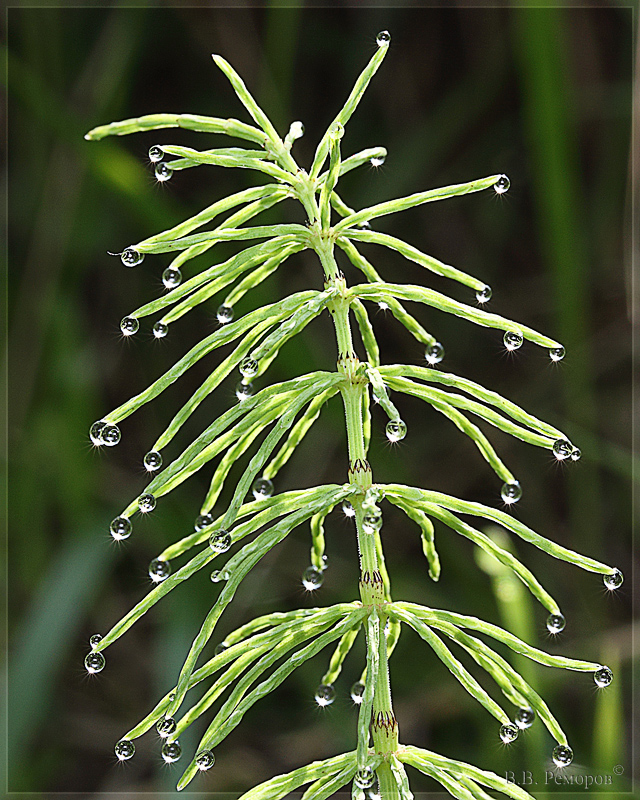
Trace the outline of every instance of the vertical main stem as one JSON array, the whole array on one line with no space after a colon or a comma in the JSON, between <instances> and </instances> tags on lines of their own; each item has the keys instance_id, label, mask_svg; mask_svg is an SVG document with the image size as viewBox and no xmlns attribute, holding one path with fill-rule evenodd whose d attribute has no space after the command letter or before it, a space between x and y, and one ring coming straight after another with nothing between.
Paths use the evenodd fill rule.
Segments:
<instances>
[{"instance_id":1,"label":"vertical main stem","mask_svg":"<svg viewBox=\"0 0 640 800\"><path fill-rule=\"evenodd\" d=\"M387 758L398 749L398 729L392 705L388 665L385 606L389 599L383 579L376 544L377 533L367 533L363 522L367 512L365 500L372 483L372 472L366 457L363 423L364 396L368 386L368 380L354 350L349 317L350 306L345 278L337 266L333 252L334 244L329 231L321 230L318 224L311 226L313 246L321 261L325 276L325 284L336 288L336 294L327 305L333 319L338 349L337 370L347 378L341 390L345 412L349 458L349 482L360 490L350 498L354 508L360 557L360 595L364 607L378 612L381 627L378 674L375 687L371 724L371 731L375 752L385 758L377 771L381 793L383 800L399 800L400 794ZM368 647L375 646L374 642L367 642Z\"/></svg>"}]
</instances>

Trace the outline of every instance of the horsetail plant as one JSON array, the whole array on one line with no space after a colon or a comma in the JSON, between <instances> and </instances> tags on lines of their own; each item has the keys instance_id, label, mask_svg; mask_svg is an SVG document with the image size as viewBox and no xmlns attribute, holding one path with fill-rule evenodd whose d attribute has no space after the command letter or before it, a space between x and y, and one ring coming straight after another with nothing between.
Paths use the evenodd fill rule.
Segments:
<instances>
[{"instance_id":1,"label":"horsetail plant","mask_svg":"<svg viewBox=\"0 0 640 800\"><path fill-rule=\"evenodd\" d=\"M444 356L443 346L404 308L404 300L419 303L504 332L504 347L517 350L525 339L548 349L552 361L563 359L563 345L530 328L480 308L491 298L490 286L394 237L371 229L372 220L434 201L491 188L501 194L509 189L508 177L498 174L353 210L337 193L339 177L360 165L385 161L386 149L376 146L343 159L340 144L346 125L387 52L391 36L385 30L378 35L376 51L319 144L309 171L299 168L291 148L304 131L302 122L293 122L283 140L231 66L218 55L212 56L255 123L186 114L154 114L95 128L84 137L90 140L173 126L245 140L249 146L199 150L175 145L153 146L149 153L158 181L170 179L175 172L204 164L257 170L273 180L218 200L195 216L120 252L124 266L133 267L150 254L174 254L162 277L168 292L124 317L120 326L125 337L137 332L141 318L160 313L152 332L161 339L181 316L224 291L217 313L220 327L193 348L153 384L90 427L95 446L118 444L120 423L167 388L205 355L231 342L234 347L171 420L143 460L152 482L111 524L111 535L119 541L131 536L133 514L150 512L161 498L215 458L220 456L193 531L165 549L148 567L154 588L104 636L93 635L85 664L90 673L105 668L104 651L171 590L199 570L213 564L212 580L223 587L193 642L172 690L115 745L116 756L124 762L135 754L134 740L154 727L163 739L162 756L169 763L181 758L180 735L219 700L217 710L177 784L180 790L215 763L214 752L254 703L280 685L297 668L331 643L336 648L315 696L319 706L330 704L342 665L360 631L366 639L366 666L351 695L359 707L356 749L276 777L246 792L243 800L277 800L305 785L304 800L323 800L351 782L353 797L361 799L378 781L378 796L388 800L412 798L405 767L409 765L437 781L455 798L488 798L483 786L520 800L531 795L498 775L412 745L402 745L393 709L388 664L403 624L415 630L464 687L499 722L499 737L508 744L538 716L557 742L552 757L559 768L572 762L572 751L563 730L542 698L479 634L543 665L592 673L598 686L608 686L613 676L607 666L553 655L532 647L500 627L470 616L393 599L381 541L382 499L400 508L419 529L431 579L439 580L440 565L434 539L434 520L467 538L512 570L549 613L547 627L554 634L566 625L557 602L522 562L461 516L495 522L550 555L602 575L609 590L622 585L621 571L555 544L502 510L419 487L374 483L367 455L371 430L370 400L377 401L389 417L385 433L392 442L405 438L406 426L389 393L415 395L443 414L471 438L502 483L502 500L508 505L520 499L521 487L469 414L529 443L552 451L559 461L578 460L580 453L560 431L483 386L436 368ZM231 632L205 663L198 663L238 585L259 560L303 522L311 529L311 566L303 573L303 586L312 591L324 582L324 517L339 504L355 521L360 558L359 599L327 607L268 613ZM272 482L319 416L324 405L338 394L344 406L349 462L347 482L274 494ZM254 392L253 379L264 374L283 346L326 309L332 317L338 350L336 371L307 373ZM324 279L324 289L301 291L234 319L234 304L305 248L316 252ZM358 249L361 242L377 244L472 290L479 305L471 306L422 286L386 282ZM366 307L365 301L381 304L426 348L426 365L381 365L376 335ZM218 417L163 470L163 454L198 405L238 368L237 403ZM306 224L246 225L257 215L290 197L300 201L308 218ZM246 242L245 249L182 282L181 267L223 241ZM512 713L492 698L454 654L456 645L493 678ZM231 468L240 459L246 464L229 502L215 509ZM365 280L349 287L335 260L337 246ZM351 332L355 320L366 357L358 357ZM189 707L189 691L204 681L207 691ZM173 571L169 563L188 554L191 558Z\"/></svg>"}]
</instances>

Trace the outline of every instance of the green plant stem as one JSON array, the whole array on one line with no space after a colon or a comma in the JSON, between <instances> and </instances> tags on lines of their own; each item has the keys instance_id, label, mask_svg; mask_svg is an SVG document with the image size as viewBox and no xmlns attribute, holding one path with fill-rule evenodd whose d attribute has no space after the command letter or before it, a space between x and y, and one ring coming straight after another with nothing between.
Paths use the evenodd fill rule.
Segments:
<instances>
[{"instance_id":1,"label":"green plant stem","mask_svg":"<svg viewBox=\"0 0 640 800\"><path fill-rule=\"evenodd\" d=\"M362 411L369 380L355 353L349 317L351 299L348 294L346 282L336 263L333 250L335 244L330 231L315 223L310 226L310 245L317 253L323 268L326 285L334 285L338 290L326 305L333 319L338 351L337 369L346 379L340 390L344 404L349 456L349 482L361 490L351 498L355 513L360 562L360 595L364 608L377 613L380 621L380 634L378 643L368 640L368 647L378 647L379 666L375 683L371 722L371 731L376 754L384 757L377 771L383 800L399 800L399 791L388 761L398 748L398 728L393 711L389 678L387 644L384 630L387 619L385 608L389 598L386 592L374 535L367 533L363 526L365 494L372 484L371 469L367 461Z\"/></svg>"}]
</instances>

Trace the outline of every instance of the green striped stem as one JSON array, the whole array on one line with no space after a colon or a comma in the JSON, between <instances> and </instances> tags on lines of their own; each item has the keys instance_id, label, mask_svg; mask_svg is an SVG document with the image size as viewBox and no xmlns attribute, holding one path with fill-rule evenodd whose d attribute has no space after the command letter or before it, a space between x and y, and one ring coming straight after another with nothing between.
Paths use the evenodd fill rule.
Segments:
<instances>
[{"instance_id":1,"label":"green striped stem","mask_svg":"<svg viewBox=\"0 0 640 800\"><path fill-rule=\"evenodd\" d=\"M240 507L255 478L279 441L294 423L296 414L312 399L314 394L324 391L332 385L336 385L343 382L343 377L338 374L330 374L324 381L302 392L283 414L262 443L257 453L253 456L243 474L239 480L222 523L224 528L228 529L234 522Z\"/></svg>"},{"instance_id":2,"label":"green striped stem","mask_svg":"<svg viewBox=\"0 0 640 800\"><path fill-rule=\"evenodd\" d=\"M320 634L339 619L340 615L333 614L314 621L306 620L304 626L294 625L287 630L279 629L277 637L272 635L269 644L262 647L259 662L239 681L244 665L249 663L248 659L236 670L229 670L215 682L213 686L189 709L182 715L171 738L176 739L217 700L232 683L237 680L237 688L233 694L234 702L237 704L247 692L251 684L262 675L271 666L292 650ZM238 691L241 684L244 690Z\"/></svg>"},{"instance_id":3,"label":"green striped stem","mask_svg":"<svg viewBox=\"0 0 640 800\"><path fill-rule=\"evenodd\" d=\"M376 300L383 300L388 302L388 298L393 297L425 304L443 311L468 320L480 326L500 329L506 331L519 333L522 337L538 345L552 349L562 347L559 343L526 326L519 324L495 314L491 314L456 301L438 292L419 286L404 284L381 283L355 286L349 290L350 296Z\"/></svg>"},{"instance_id":4,"label":"green striped stem","mask_svg":"<svg viewBox=\"0 0 640 800\"><path fill-rule=\"evenodd\" d=\"M447 186L414 194L375 205L361 210L344 218L334 228L336 235L341 235L353 226L366 222L378 217L407 210L425 203L492 188L500 177L500 175L495 175L461 184Z\"/></svg>"},{"instance_id":5,"label":"green striped stem","mask_svg":"<svg viewBox=\"0 0 640 800\"><path fill-rule=\"evenodd\" d=\"M286 235L292 235L298 242L306 244L308 239L308 232L305 226L297 224L275 224L268 226L258 226L246 228L218 228L213 231L185 236L174 240L148 243L144 241L131 246L137 251L146 254L157 254L184 250L195 245L225 241L240 241Z\"/></svg>"},{"instance_id":6,"label":"green striped stem","mask_svg":"<svg viewBox=\"0 0 640 800\"><path fill-rule=\"evenodd\" d=\"M519 406L496 393L470 380L448 373L425 367L410 365L387 365L379 368L383 378L400 377L415 378L429 382L439 383L465 391L477 400L495 407L503 413L543 435L553 439L567 438L561 431L545 422L528 413Z\"/></svg>"},{"instance_id":7,"label":"green striped stem","mask_svg":"<svg viewBox=\"0 0 640 800\"><path fill-rule=\"evenodd\" d=\"M182 128L201 132L221 134L252 141L260 144L264 143L265 135L259 129L240 121L231 118L227 119L198 115L161 113L141 116L96 127L87 133L84 138L93 141L112 135L121 136L144 131L168 128Z\"/></svg>"},{"instance_id":8,"label":"green striped stem","mask_svg":"<svg viewBox=\"0 0 640 800\"><path fill-rule=\"evenodd\" d=\"M277 133L274 127L267 116L258 105L248 90L240 76L226 60L217 54L212 54L212 58L216 64L226 76L240 101L260 128L266 133L267 141L264 146L268 146L276 160L286 170L295 174L299 168Z\"/></svg>"},{"instance_id":9,"label":"green striped stem","mask_svg":"<svg viewBox=\"0 0 640 800\"><path fill-rule=\"evenodd\" d=\"M572 659L562 656L552 655L531 646L509 632L493 624L477 618L448 611L432 609L417 604L402 602L395 602L388 607L389 614L393 616L402 611L407 611L430 624L436 625L444 623L477 631L501 642L517 653L546 666L582 672L595 672L601 665L596 663Z\"/></svg>"},{"instance_id":10,"label":"green striped stem","mask_svg":"<svg viewBox=\"0 0 640 800\"><path fill-rule=\"evenodd\" d=\"M329 800L329 798L335 797L335 793L352 779L356 770L353 765L349 765L340 772L332 776L320 779L307 789L300 800Z\"/></svg>"},{"instance_id":11,"label":"green striped stem","mask_svg":"<svg viewBox=\"0 0 640 800\"><path fill-rule=\"evenodd\" d=\"M321 680L321 684L326 685L333 685L340 675L343 663L346 657L350 651L359 633L359 628L348 631L342 636L331 657L327 670Z\"/></svg>"},{"instance_id":12,"label":"green striped stem","mask_svg":"<svg viewBox=\"0 0 640 800\"><path fill-rule=\"evenodd\" d=\"M339 177L369 162L373 159L385 159L387 155L387 150L383 147L375 147L365 149L341 161L339 168ZM329 172L324 172L318 176L315 182L316 191L320 190L327 179ZM331 204L335 209L334 200L337 196L333 190L330 199ZM338 197L336 202L341 203Z\"/></svg>"},{"instance_id":13,"label":"green striped stem","mask_svg":"<svg viewBox=\"0 0 640 800\"><path fill-rule=\"evenodd\" d=\"M199 227L210 222L221 214L243 204L268 199L273 200L275 204L288 197L288 191L285 187L269 184L262 186L249 188L223 198L215 202L192 217L162 232L149 237L145 242L152 242L177 239L183 237Z\"/></svg>"},{"instance_id":14,"label":"green striped stem","mask_svg":"<svg viewBox=\"0 0 640 800\"><path fill-rule=\"evenodd\" d=\"M234 340L247 331L251 332L262 322L271 325L290 315L304 302L319 295L315 290L297 293L283 300L249 313L237 321L223 327L201 341L166 372L146 389L126 402L104 417L105 421L115 425L133 413L146 403L152 400L184 374L187 370L208 353Z\"/></svg>"},{"instance_id":15,"label":"green striped stem","mask_svg":"<svg viewBox=\"0 0 640 800\"><path fill-rule=\"evenodd\" d=\"M427 513L438 519L450 528L467 538L493 557L502 564L512 570L538 601L552 614L560 614L560 608L554 599L542 586L533 574L512 554L495 543L490 537L467 524L448 511L435 504L424 504Z\"/></svg>"},{"instance_id":16,"label":"green striped stem","mask_svg":"<svg viewBox=\"0 0 640 800\"><path fill-rule=\"evenodd\" d=\"M485 435L477 426L473 424L460 412L455 408L447 403L431 401L432 407L448 418L465 434L474 442L480 453L500 479L507 483L513 483L517 480L499 457Z\"/></svg>"},{"instance_id":17,"label":"green striped stem","mask_svg":"<svg viewBox=\"0 0 640 800\"><path fill-rule=\"evenodd\" d=\"M430 627L416 616L394 607L390 614L403 621L417 632L422 639L426 642L451 673L468 693L475 699L493 716L502 724L509 724L510 720L506 713L488 694L462 664L455 657L447 646Z\"/></svg>"},{"instance_id":18,"label":"green striped stem","mask_svg":"<svg viewBox=\"0 0 640 800\"><path fill-rule=\"evenodd\" d=\"M357 79L350 94L342 108L327 129L316 150L310 173L311 180L317 178L329 152L330 133L334 126L339 125L345 126L348 121L355 111L369 83L382 62L388 49L388 44L379 46L376 52Z\"/></svg>"},{"instance_id":19,"label":"green striped stem","mask_svg":"<svg viewBox=\"0 0 640 800\"><path fill-rule=\"evenodd\" d=\"M367 361L377 369L380 365L380 356L378 343L365 306L359 300L355 300L351 305L356 320L367 357Z\"/></svg>"},{"instance_id":20,"label":"green striped stem","mask_svg":"<svg viewBox=\"0 0 640 800\"><path fill-rule=\"evenodd\" d=\"M435 547L434 528L433 524L430 519L423 511L416 509L410 504L406 502L401 497L390 496L388 501L398 507L413 521L418 525L421 531L421 535L423 552L428 562L429 572L430 577L435 581L439 580L441 568L438 554Z\"/></svg>"},{"instance_id":21,"label":"green striped stem","mask_svg":"<svg viewBox=\"0 0 640 800\"><path fill-rule=\"evenodd\" d=\"M142 306L129 315L139 319L161 310L175 303L209 281L223 279L230 275L232 280L245 271L254 267L272 256L281 252L284 247L295 244L294 237L287 236L274 238L266 242L262 242L252 246L231 257L224 262L215 264L211 267L197 274L166 294ZM170 265L175 266L176 259ZM221 288L227 284L222 282Z\"/></svg>"},{"instance_id":22,"label":"green striped stem","mask_svg":"<svg viewBox=\"0 0 640 800\"><path fill-rule=\"evenodd\" d=\"M216 681L216 685L221 682L226 686L232 682L254 661L266 652L270 651L291 632L298 628L300 619L304 618L310 627L316 628L319 623L327 627L357 608L357 604L339 604L326 608L297 611L295 617L293 612L268 615L270 617L279 617L281 621L274 624L271 629L247 638L241 635L239 640L234 639L234 634L243 634L246 625L224 638L229 647L210 659L201 667L192 674L189 689L227 667L226 671ZM166 712L174 689L171 689L156 705L153 710L130 731L123 737L131 740L145 734Z\"/></svg>"},{"instance_id":23,"label":"green striped stem","mask_svg":"<svg viewBox=\"0 0 640 800\"><path fill-rule=\"evenodd\" d=\"M273 479L278 472L287 462L304 437L318 418L325 403L339 392L339 386L333 386L313 398L304 414L296 423L291 430L287 439L273 459L268 463L263 472L264 478Z\"/></svg>"},{"instance_id":24,"label":"green striped stem","mask_svg":"<svg viewBox=\"0 0 640 800\"><path fill-rule=\"evenodd\" d=\"M400 420L400 415L397 409L389 398L387 390L380 373L375 367L366 367L366 374L369 379L374 399L385 411L391 420Z\"/></svg>"},{"instance_id":25,"label":"green striped stem","mask_svg":"<svg viewBox=\"0 0 640 800\"><path fill-rule=\"evenodd\" d=\"M215 280L210 281L187 297L170 311L162 317L160 321L166 324L170 324L186 314L198 305L206 301L237 279L241 274L249 269L253 270L249 275L245 276L243 283L250 288L264 278L260 275L255 275L266 266L264 277L266 277L278 268L290 255L304 248L299 244L292 244L280 248L278 253L266 262L257 257L245 262L234 271L223 274ZM228 306L233 303L223 303Z\"/></svg>"},{"instance_id":26,"label":"green striped stem","mask_svg":"<svg viewBox=\"0 0 640 800\"><path fill-rule=\"evenodd\" d=\"M225 430L234 424L240 417L245 417L244 427L236 429L238 433L252 426L259 419L262 412L263 404L268 408L272 402L284 406L289 402L289 395L297 393L300 389L310 385L317 385L333 373L323 373L319 372L300 378L266 387L252 397L236 404L221 415L176 459L154 478L148 489L152 493L158 487L163 485L194 462L199 455L203 457L198 467L207 461L205 450Z\"/></svg>"},{"instance_id":27,"label":"green striped stem","mask_svg":"<svg viewBox=\"0 0 640 800\"><path fill-rule=\"evenodd\" d=\"M312 543L310 555L311 565L321 572L325 569L324 555L325 551L324 520L333 507L333 506L314 515L310 520L310 530Z\"/></svg>"},{"instance_id":28,"label":"green striped stem","mask_svg":"<svg viewBox=\"0 0 640 800\"><path fill-rule=\"evenodd\" d=\"M203 165L207 165L234 168L254 169L285 183L289 183L292 177L291 172L262 159L270 157L266 151L249 151L240 149L236 155L224 154L216 150L208 151L198 151L189 147L173 146L163 146L162 149L168 154L178 156L176 160L165 162L172 170L177 171Z\"/></svg>"},{"instance_id":29,"label":"green striped stem","mask_svg":"<svg viewBox=\"0 0 640 800\"><path fill-rule=\"evenodd\" d=\"M546 727L557 742L564 745L568 744L566 735L544 701L509 663L480 640L465 633L454 626L441 623L436 626L451 639L466 649L478 663L491 674L498 684L502 686L506 683L516 695L515 699L519 701L520 707L530 707L535 709ZM504 693L508 697L507 691L503 689Z\"/></svg>"},{"instance_id":30,"label":"green striped stem","mask_svg":"<svg viewBox=\"0 0 640 800\"><path fill-rule=\"evenodd\" d=\"M404 745L399 748L397 756L402 763L407 764L427 774L434 766L446 771L457 779L468 778L482 785L501 792L514 800L536 800L532 796L516 784L508 781L492 772L484 770L463 762L453 760L427 750L408 745Z\"/></svg>"},{"instance_id":31,"label":"green striped stem","mask_svg":"<svg viewBox=\"0 0 640 800\"><path fill-rule=\"evenodd\" d=\"M367 618L366 636L367 646L366 678L363 680L365 687L360 705L358 716L357 741L357 760L359 768L364 768L369 750L370 726L380 667L381 633L380 619L374 608Z\"/></svg>"},{"instance_id":32,"label":"green striped stem","mask_svg":"<svg viewBox=\"0 0 640 800\"><path fill-rule=\"evenodd\" d=\"M256 702L279 686L292 672L308 659L314 656L329 643L339 638L349 629L360 624L365 612L361 610L355 612L297 652L240 701L236 704L236 694L241 695L242 691L239 684L213 720L199 743L197 750L211 749L224 739L239 724L247 710ZM179 789L184 788L197 773L197 768L194 760L186 769L178 784Z\"/></svg>"},{"instance_id":33,"label":"green striped stem","mask_svg":"<svg viewBox=\"0 0 640 800\"><path fill-rule=\"evenodd\" d=\"M424 253L400 239L389 235L377 232L364 230L350 230L347 237L353 240L382 245L399 253L409 260L422 266L434 273L454 280L461 284L476 290L482 290L486 284L478 279L456 268L446 264Z\"/></svg>"},{"instance_id":34,"label":"green striped stem","mask_svg":"<svg viewBox=\"0 0 640 800\"><path fill-rule=\"evenodd\" d=\"M612 567L563 547L545 538L514 518L502 511L477 503L466 501L441 493L393 484L388 484L384 486L385 493L403 497L409 502L413 502L419 506L423 504L435 504L455 512L475 516L479 516L496 522L545 552L554 557L576 565L587 571L603 574L610 574L614 571Z\"/></svg>"},{"instance_id":35,"label":"green striped stem","mask_svg":"<svg viewBox=\"0 0 640 800\"><path fill-rule=\"evenodd\" d=\"M189 686L189 682L199 656L213 634L220 617L233 598L238 587L242 580L261 558L288 535L292 530L311 516L315 509L307 507L292 513L245 545L228 561L225 567L230 576L226 582L216 602L207 615L198 633L194 639L180 672L174 697L167 711L167 715L173 717L182 703Z\"/></svg>"},{"instance_id":36,"label":"green striped stem","mask_svg":"<svg viewBox=\"0 0 640 800\"><path fill-rule=\"evenodd\" d=\"M435 337L428 333L416 319L406 311L397 299L389 296L384 301L395 318L421 343L427 345L433 345L436 341ZM359 252L348 239L341 237L335 242L345 253L353 265L360 270L371 283L383 283L382 279L374 268ZM353 308L355 302L361 302L356 300L351 303Z\"/></svg>"},{"instance_id":37,"label":"green striped stem","mask_svg":"<svg viewBox=\"0 0 640 800\"><path fill-rule=\"evenodd\" d=\"M238 800L281 800L304 784L322 780L337 773L355 764L355 751L348 753L343 754L321 761L313 762L289 773L279 775L253 788L241 796Z\"/></svg>"},{"instance_id":38,"label":"green striped stem","mask_svg":"<svg viewBox=\"0 0 640 800\"><path fill-rule=\"evenodd\" d=\"M329 148L330 164L325 180L322 184L318 203L320 212L320 224L325 231L330 227L331 219L331 213L330 196L337 183L340 173L341 158L340 147L340 140L344 132L344 128L340 125L340 129L336 128L330 138Z\"/></svg>"}]
</instances>

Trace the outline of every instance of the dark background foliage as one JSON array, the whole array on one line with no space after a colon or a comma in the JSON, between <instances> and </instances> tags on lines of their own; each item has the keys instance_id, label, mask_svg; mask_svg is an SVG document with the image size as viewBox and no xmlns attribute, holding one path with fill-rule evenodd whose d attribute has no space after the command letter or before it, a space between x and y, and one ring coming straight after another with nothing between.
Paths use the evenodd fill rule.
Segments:
<instances>
[{"instance_id":1,"label":"dark background foliage","mask_svg":"<svg viewBox=\"0 0 640 800\"><path fill-rule=\"evenodd\" d=\"M174 412L217 360L209 359L163 396L122 425L122 444L106 453L92 451L86 434L91 423L154 379L215 325L215 303L175 325L166 341L154 342L147 321L131 342L119 336L119 319L160 292L165 257L150 257L135 271L106 256L192 214L214 200L247 185L248 174L203 167L156 186L145 157L150 144L174 142L206 148L211 137L167 131L90 144L81 137L94 125L158 110L247 117L209 55L217 51L233 64L283 133L294 118L307 128L295 151L303 165L373 51L377 31L387 27L393 36L388 56L346 131L344 153L380 144L390 151L384 167L351 173L340 186L352 207L503 171L513 182L508 195L479 194L433 204L381 221L379 227L489 282L495 293L490 309L543 331L565 343L568 357L559 366L530 344L507 359L499 334L425 308L415 312L447 349L443 367L495 389L566 431L584 452L580 463L558 466L546 452L491 432L492 439L525 489L515 516L553 540L622 568L629 579L615 596L605 595L600 578L560 563L515 540L511 544L558 600L569 622L557 641L546 636L544 611L450 531L436 530L444 570L439 584L430 583L413 525L385 505L384 542L396 597L484 616L555 652L608 663L617 677L607 692L595 692L591 677L520 664L566 728L577 757L569 775L613 776L617 790L629 790L632 772L631 643L631 256L629 184L634 8L612 2L583 7L376 7L330 3L318 8L206 7L11 8L8 13L10 470L9 483L9 789L16 792L171 792L179 771L163 767L156 738L148 734L123 769L114 762L113 745L173 682L190 642L217 591L204 574L175 592L107 652L107 669L89 681L82 667L89 634L107 631L147 590L146 565L167 543L188 533L208 484L207 470L167 497L122 548L111 545L107 525L146 484L140 460ZM217 752L218 764L193 790L236 791L305 762L354 747L356 715L347 692L362 668L363 646L349 656L331 709L315 708L312 693L327 665L324 654L300 670L270 698L257 706ZM462 690L422 642L405 632L390 666L401 739L500 772L530 770L539 793L570 789L549 784L551 741L538 723L510 749L500 747L496 723ZM499 485L468 439L416 400L397 398L410 432L401 446L387 446L382 412L375 410L371 459L376 480L411 483L499 505ZM221 634L258 613L354 598L358 589L354 529L336 510L327 520L329 567L321 592L305 597L298 578L308 563L308 532L300 528L252 573L223 621ZM346 479L345 441L339 401L334 400L278 482L278 490ZM336 355L327 314L284 351L266 379L276 380L314 368L330 368ZM319 265L302 253L238 308L238 313L302 287L321 286ZM469 293L371 246L367 252L387 280L427 283L469 303ZM422 350L393 320L375 312L384 361L421 363ZM176 448L233 401L231 382L205 403ZM415 790L434 791L434 785L414 775ZM182 742L188 753L198 742L192 732Z\"/></svg>"}]
</instances>

